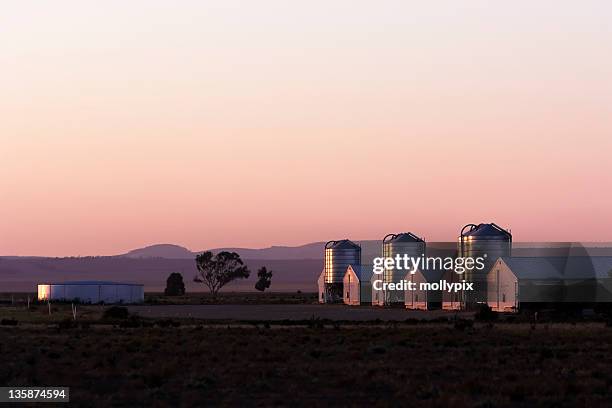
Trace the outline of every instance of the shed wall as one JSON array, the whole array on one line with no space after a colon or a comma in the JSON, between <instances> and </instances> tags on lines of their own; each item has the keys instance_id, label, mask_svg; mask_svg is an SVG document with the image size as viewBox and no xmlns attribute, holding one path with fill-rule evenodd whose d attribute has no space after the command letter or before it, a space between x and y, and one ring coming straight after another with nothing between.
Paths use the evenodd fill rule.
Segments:
<instances>
[{"instance_id":1,"label":"shed wall","mask_svg":"<svg viewBox=\"0 0 612 408\"><path fill-rule=\"evenodd\" d=\"M428 291L420 289L420 284L427 282L424 276L420 270L417 270L414 274L410 273L406 274L404 279L410 282L414 282L416 290L410 290L406 289L404 295L404 304L407 309L426 310L428 309Z\"/></svg>"},{"instance_id":2,"label":"shed wall","mask_svg":"<svg viewBox=\"0 0 612 408\"><path fill-rule=\"evenodd\" d=\"M144 301L144 287L140 285L100 284L43 284L38 286L38 300L46 300L79 301L85 303L138 303Z\"/></svg>"}]
</instances>

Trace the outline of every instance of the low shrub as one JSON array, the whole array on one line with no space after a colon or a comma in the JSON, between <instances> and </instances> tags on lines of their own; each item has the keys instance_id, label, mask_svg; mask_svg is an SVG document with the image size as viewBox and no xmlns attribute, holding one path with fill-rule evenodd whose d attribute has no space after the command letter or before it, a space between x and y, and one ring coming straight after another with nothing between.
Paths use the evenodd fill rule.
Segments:
<instances>
[{"instance_id":1,"label":"low shrub","mask_svg":"<svg viewBox=\"0 0 612 408\"><path fill-rule=\"evenodd\" d=\"M0 325L9 326L17 326L18 322L16 319L8 318L10 319L3 319L0 321Z\"/></svg>"},{"instance_id":2,"label":"low shrub","mask_svg":"<svg viewBox=\"0 0 612 408\"><path fill-rule=\"evenodd\" d=\"M127 308L126 307L118 306L114 306L105 310L103 314L103 318L108 319L126 319L129 317L129 313Z\"/></svg>"},{"instance_id":3,"label":"low shrub","mask_svg":"<svg viewBox=\"0 0 612 408\"><path fill-rule=\"evenodd\" d=\"M476 321L484 321L488 322L492 321L497 320L498 316L498 314L492 310L489 306L485 304L481 304L478 308L474 317Z\"/></svg>"},{"instance_id":4,"label":"low shrub","mask_svg":"<svg viewBox=\"0 0 612 408\"><path fill-rule=\"evenodd\" d=\"M58 327L60 330L71 329L78 327L77 323L74 321L70 319L64 319L58 323Z\"/></svg>"},{"instance_id":5,"label":"low shrub","mask_svg":"<svg viewBox=\"0 0 612 408\"><path fill-rule=\"evenodd\" d=\"M143 326L141 320L136 316L130 316L129 318L124 320L119 323L119 327L122 328L138 328Z\"/></svg>"},{"instance_id":6,"label":"low shrub","mask_svg":"<svg viewBox=\"0 0 612 408\"><path fill-rule=\"evenodd\" d=\"M474 323L472 320L462 319L457 319L454 323L454 328L458 330L463 331L467 329L471 329L472 328Z\"/></svg>"},{"instance_id":7,"label":"low shrub","mask_svg":"<svg viewBox=\"0 0 612 408\"><path fill-rule=\"evenodd\" d=\"M173 319L160 319L155 322L156 325L161 328L174 327L180 327L180 322L172 320Z\"/></svg>"}]
</instances>

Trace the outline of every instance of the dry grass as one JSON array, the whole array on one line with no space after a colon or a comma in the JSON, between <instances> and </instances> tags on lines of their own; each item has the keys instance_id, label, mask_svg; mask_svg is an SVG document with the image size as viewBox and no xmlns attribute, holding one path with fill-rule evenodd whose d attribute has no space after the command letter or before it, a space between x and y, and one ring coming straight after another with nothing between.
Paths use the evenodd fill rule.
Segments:
<instances>
[{"instance_id":1,"label":"dry grass","mask_svg":"<svg viewBox=\"0 0 612 408\"><path fill-rule=\"evenodd\" d=\"M288 328L279 330L260 328L184 327L121 329L117 328L61 329L42 326L0 327L0 383L4 385L71 385L71 400L81 406L206 405L244 406L298 405L449 406L611 406L612 329L600 324L567 324L541 325L533 329L529 324L468 326L459 330L452 324L429 324L425 325L339 328Z\"/></svg>"},{"instance_id":2,"label":"dry grass","mask_svg":"<svg viewBox=\"0 0 612 408\"><path fill-rule=\"evenodd\" d=\"M152 292L145 294L145 303L150 304L157 304L168 305L172 304L187 305L218 304L237 304L241 305L246 304L309 304L318 303L317 293L309 293L295 292L291 293L277 292L223 292L218 295L217 299L213 299L210 293L203 292L197 293L196 292L188 293L183 296L166 296L162 293L156 293Z\"/></svg>"},{"instance_id":3,"label":"dry grass","mask_svg":"<svg viewBox=\"0 0 612 408\"><path fill-rule=\"evenodd\" d=\"M55 323L73 319L71 304L61 303L51 303L51 312L49 315L49 306L45 303L32 303L29 309L24 305L12 306L0 306L0 319L17 320L19 324L28 323L36 324L47 323ZM105 307L100 305L76 305L77 309L77 319L80 321L96 321L101 317Z\"/></svg>"}]
</instances>

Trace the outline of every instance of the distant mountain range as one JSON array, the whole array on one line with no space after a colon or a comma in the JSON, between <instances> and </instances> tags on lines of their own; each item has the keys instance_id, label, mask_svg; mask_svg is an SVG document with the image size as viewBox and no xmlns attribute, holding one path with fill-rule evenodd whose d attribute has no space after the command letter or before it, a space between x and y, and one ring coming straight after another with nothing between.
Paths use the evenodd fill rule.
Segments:
<instances>
[{"instance_id":1,"label":"distant mountain range","mask_svg":"<svg viewBox=\"0 0 612 408\"><path fill-rule=\"evenodd\" d=\"M71 280L106 280L144 283L146 291L158 291L163 290L167 276L173 272L182 272L188 291L204 290L203 285L192 282L197 271L194 259L197 253L181 246L170 244L160 244L134 250L116 256L70 257L59 258L43 257L0 257L0 291L22 291L35 292L37 283ZM245 280L240 280L227 286L227 290L253 290L257 270L263 266L274 271L272 290L279 291L316 291L316 281L323 267L325 242L316 242L294 247L280 246L259 249L239 248L216 248L211 250L216 253L225 250L239 253L251 271L251 276ZM612 245L598 244L590 246L571 246L571 252L566 245L539 243L523 244L515 243L512 250L513 256L567 256L570 252L575 255L608 256L612 255ZM370 262L374 257L381 256L381 241L373 240L356 241L362 247L362 259L364 263ZM456 243L428 243L427 252L429 256L452 256L456 250Z\"/></svg>"},{"instance_id":2,"label":"distant mountain range","mask_svg":"<svg viewBox=\"0 0 612 408\"><path fill-rule=\"evenodd\" d=\"M101 280L135 282L144 284L147 291L163 291L167 276L174 271L182 274L188 291L204 290L203 285L192 282L197 271L194 260L197 253L181 246L172 244L158 244L132 250L124 254L113 256L73 257L56 258L44 257L0 257L0 291L35 291L37 283L59 282L69 280ZM229 285L224 289L242 291L254 290L254 283L257 278L257 270L263 266L274 272L272 288L277 291L316 291L316 281L323 267L324 249L325 242L317 242L295 247L279 246L259 249L241 248L216 248L210 250L216 253L222 251L238 252L251 271L251 276L245 280L240 280Z\"/></svg>"},{"instance_id":3,"label":"distant mountain range","mask_svg":"<svg viewBox=\"0 0 612 408\"><path fill-rule=\"evenodd\" d=\"M215 248L210 250L215 253L222 251L229 251L238 253L245 260L294 260L313 259L320 260L324 258L324 250L325 242L315 242L299 246L274 246L259 249L245 248ZM554 248L564 247L585 248L592 256L612 255L612 243L585 243L581 244L561 243L513 243L515 256L538 256L544 250L553 254L563 253L564 250L559 251ZM193 260L200 251L195 252L181 246L172 244L158 244L132 250L119 256L124 257L142 259L150 258L183 259ZM371 259L380 255L381 249L381 240L360 240L355 242L361 246L362 252L362 259ZM428 252L435 253L437 249L454 250L457 244L453 242L429 242L428 247Z\"/></svg>"},{"instance_id":4,"label":"distant mountain range","mask_svg":"<svg viewBox=\"0 0 612 408\"><path fill-rule=\"evenodd\" d=\"M215 248L210 250L215 253L223 251L237 252L243 259L258 260L287 260L310 259L322 259L325 242L316 242L294 247L284 246L274 246L266 248L257 249L245 248ZM132 250L120 256L132 258L155 258L178 259L193 259L199 253L204 251L193 252L184 247L172 244L158 244Z\"/></svg>"}]
</instances>

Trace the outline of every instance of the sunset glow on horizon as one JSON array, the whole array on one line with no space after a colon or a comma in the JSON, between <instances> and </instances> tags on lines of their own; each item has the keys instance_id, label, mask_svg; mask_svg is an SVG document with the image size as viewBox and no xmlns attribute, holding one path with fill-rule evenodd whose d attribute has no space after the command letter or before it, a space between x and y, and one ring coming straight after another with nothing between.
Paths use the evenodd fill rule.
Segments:
<instances>
[{"instance_id":1,"label":"sunset glow on horizon","mask_svg":"<svg viewBox=\"0 0 612 408\"><path fill-rule=\"evenodd\" d=\"M157 243L174 243L195 250L217 247L264 247L272 245L296 245L339 238L378 239L390 232L411 231L430 241L454 241L464 223L493 222L512 229L516 241L612 241L612 2L520 1L511 3L370 1L246 2L224 0L205 2L138 1L130 2L61 1L46 4L24 1L4 5L0 18L0 90L0 137L2 152L0 187L0 255L110 255Z\"/></svg>"}]
</instances>

